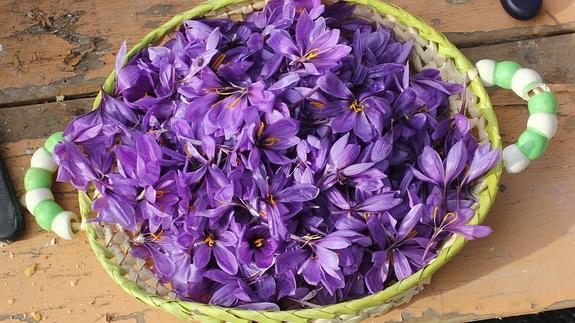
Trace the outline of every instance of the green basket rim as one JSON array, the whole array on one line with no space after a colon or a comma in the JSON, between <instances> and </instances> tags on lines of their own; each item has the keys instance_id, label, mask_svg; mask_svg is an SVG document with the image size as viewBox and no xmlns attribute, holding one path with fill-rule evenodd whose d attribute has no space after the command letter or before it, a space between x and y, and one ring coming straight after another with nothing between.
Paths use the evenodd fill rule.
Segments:
<instances>
[{"instance_id":1,"label":"green basket rim","mask_svg":"<svg viewBox=\"0 0 575 323\"><path fill-rule=\"evenodd\" d=\"M436 259L417 272L377 293L358 299L331 305L314 308L282 311L260 311L231 308L179 300L168 300L146 292L134 282L129 280L124 276L125 270L109 259L113 256L109 250L98 243L98 238L95 228L89 224L86 231L89 242L98 259L107 272L122 289L150 306L159 307L183 319L199 319L203 321L218 321L247 322L251 320L261 322L293 321L304 322L311 319L334 318L340 315L355 315L364 310L385 304L429 280L432 274L455 256L467 242L463 237L456 235L451 244L443 248ZM395 17L398 22L415 28L421 38L437 43L439 55L453 60L458 71L464 75L475 68L467 58L443 35L422 20L395 5L374 0L346 0L346 1L374 8L382 14ZM185 20L196 18L230 5L249 2L249 0L216 0L201 4L190 10L176 15L163 25L152 31L127 52L126 61L145 48L160 41L165 36L176 28ZM478 77L468 83L468 89L478 97L477 109L486 122L484 129L493 147L497 149L501 149L501 140L496 116L491 105L489 97ZM502 171L502 162L486 175L484 180L486 187L479 195L479 206L469 224L481 224L492 206L497 193ZM91 202L85 193L79 192L80 209L83 216L89 215ZM115 86L115 72L113 69L103 84L103 90L107 93L113 93ZM93 102L94 109L99 106L102 96L101 91Z\"/></svg>"}]
</instances>

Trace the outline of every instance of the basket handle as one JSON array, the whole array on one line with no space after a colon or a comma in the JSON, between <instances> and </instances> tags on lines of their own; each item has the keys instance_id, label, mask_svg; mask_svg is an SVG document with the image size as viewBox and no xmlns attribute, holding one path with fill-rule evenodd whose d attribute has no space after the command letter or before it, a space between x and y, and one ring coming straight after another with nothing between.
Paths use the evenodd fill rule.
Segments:
<instances>
[{"instance_id":1,"label":"basket handle","mask_svg":"<svg viewBox=\"0 0 575 323\"><path fill-rule=\"evenodd\" d=\"M508 146L503 150L502 157L507 172L512 174L521 172L529 165L530 161L541 157L547 148L548 142L556 133L558 124L556 116L558 102L555 95L543 81L540 75L531 69L523 68L515 62L511 61L498 62L488 59L483 59L476 63L476 67L483 84L487 87L496 86L506 89L512 89L519 97L528 102L529 117L526 130L519 137L517 142Z\"/></svg>"},{"instance_id":2,"label":"basket handle","mask_svg":"<svg viewBox=\"0 0 575 323\"><path fill-rule=\"evenodd\" d=\"M31 159L31 167L26 171L24 179L25 193L25 204L30 213L34 215L36 221L41 228L47 231L52 231L63 239L70 240L74 237L75 233L83 228L83 224L78 216L74 212L66 211L55 201L51 188L53 181L53 173L57 170L58 166L52 157L55 146L62 140L63 132L59 132L48 137L43 147L36 150Z\"/></svg>"}]
</instances>

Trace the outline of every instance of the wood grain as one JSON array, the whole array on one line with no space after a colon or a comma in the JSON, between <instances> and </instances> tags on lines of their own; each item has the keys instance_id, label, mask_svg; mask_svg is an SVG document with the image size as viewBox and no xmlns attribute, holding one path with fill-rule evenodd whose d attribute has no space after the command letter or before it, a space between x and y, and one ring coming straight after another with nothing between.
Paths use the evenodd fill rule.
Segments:
<instances>
[{"instance_id":1,"label":"wood grain","mask_svg":"<svg viewBox=\"0 0 575 323\"><path fill-rule=\"evenodd\" d=\"M193 7L200 0L184 1L131 0L123 1L94 0L90 1L70 0L44 1L32 0L0 0L0 71L0 106L13 106L55 100L56 96L63 95L69 98L78 98L97 91L105 76L112 70L114 56L123 40L132 45L147 32L158 26L174 14ZM534 21L522 22L508 17L502 9L498 0L447 0L443 1L395 0L396 4L408 10L443 32L458 45L466 47L533 37L571 32L575 30L575 3L571 0L560 0L546 1L542 12Z\"/></svg>"}]
</instances>

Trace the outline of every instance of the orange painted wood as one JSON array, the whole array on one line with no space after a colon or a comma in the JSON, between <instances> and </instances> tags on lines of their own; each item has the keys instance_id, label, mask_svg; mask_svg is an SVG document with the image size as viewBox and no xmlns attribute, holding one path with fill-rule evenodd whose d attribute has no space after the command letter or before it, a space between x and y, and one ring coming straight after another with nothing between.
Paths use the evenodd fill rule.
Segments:
<instances>
[{"instance_id":1,"label":"orange painted wood","mask_svg":"<svg viewBox=\"0 0 575 323\"><path fill-rule=\"evenodd\" d=\"M34 102L54 101L57 95L76 97L95 92L113 67L114 56L124 39L131 46L149 31L163 23L171 16L194 6L200 0L182 1L134 0L120 1L98 0L81 1L75 0L1 0L0 5L0 87L0 106L11 106ZM522 23L507 16L497 0L396 0L391 1L423 19L443 32L458 45L466 46L479 45L552 34L575 31L575 3L570 0L545 1L545 6L541 14L534 20Z\"/></svg>"}]
</instances>

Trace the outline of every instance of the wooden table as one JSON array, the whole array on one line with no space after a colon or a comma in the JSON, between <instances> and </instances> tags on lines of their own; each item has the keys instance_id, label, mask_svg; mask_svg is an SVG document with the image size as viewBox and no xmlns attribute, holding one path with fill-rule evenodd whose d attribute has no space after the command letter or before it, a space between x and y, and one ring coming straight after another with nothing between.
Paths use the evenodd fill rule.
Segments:
<instances>
[{"instance_id":1,"label":"wooden table","mask_svg":"<svg viewBox=\"0 0 575 323\"><path fill-rule=\"evenodd\" d=\"M530 22L518 22L505 15L497 0L394 0L400 5L445 33L473 61L483 58L512 59L541 72L557 93L561 104L559 116L560 129L544 158L535 162L522 174L503 177L500 194L486 223L496 231L487 238L468 244L456 259L441 269L427 288L410 303L372 321L441 322L477 320L483 318L501 317L575 306L575 95L575 3L571 0L547 0L540 15ZM33 151L40 146L47 135L63 129L72 118L88 110L95 92L113 66L114 56L123 40L132 45L147 32L175 14L193 6L194 1L127 0L123 1L85 0L0 0L0 152L6 161L18 192L23 193L22 177ZM169 315L150 308L127 295L115 285L96 261L84 237L71 241L62 241L40 229L27 213L27 232L20 242L0 246L0 321L97 322L109 321L144 322L175 322ZM526 125L527 113L523 103L508 92L494 91L492 95L505 143L513 142ZM76 209L76 195L69 185L59 185L57 196L67 208Z\"/></svg>"}]
</instances>

